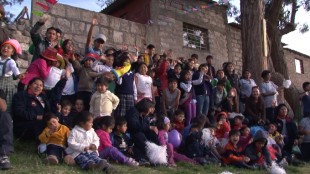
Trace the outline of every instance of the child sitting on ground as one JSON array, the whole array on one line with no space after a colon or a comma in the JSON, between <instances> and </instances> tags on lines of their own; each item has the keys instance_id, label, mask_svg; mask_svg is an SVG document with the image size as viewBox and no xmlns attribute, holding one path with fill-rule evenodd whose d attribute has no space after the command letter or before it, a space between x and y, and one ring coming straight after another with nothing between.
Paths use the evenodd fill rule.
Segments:
<instances>
[{"instance_id":1,"label":"child sitting on ground","mask_svg":"<svg viewBox=\"0 0 310 174\"><path fill-rule=\"evenodd\" d=\"M75 125L69 135L68 140L68 148L66 149L66 153L72 156L76 164L80 166L82 169L89 170L93 170L95 169L99 171L104 171L108 173L113 173L117 170L105 160L100 158L98 155L97 147L99 147L100 140L96 133L92 127L93 123L93 115L87 111L83 111L78 115L76 116Z\"/></svg>"},{"instance_id":2,"label":"child sitting on ground","mask_svg":"<svg viewBox=\"0 0 310 174\"><path fill-rule=\"evenodd\" d=\"M246 168L252 168L246 163L250 161L250 158L246 156L242 155L242 148L238 147L237 145L239 141L240 133L238 130L231 130L229 133L229 141L226 145L224 149L224 153L222 155L222 159L225 165L233 165L237 167Z\"/></svg>"},{"instance_id":3,"label":"child sitting on ground","mask_svg":"<svg viewBox=\"0 0 310 174\"><path fill-rule=\"evenodd\" d=\"M185 120L184 122L185 116L185 115L183 111L179 109L174 112L174 117L172 125L172 127L178 131L179 133L183 133L182 132L185 126Z\"/></svg>"},{"instance_id":4,"label":"child sitting on ground","mask_svg":"<svg viewBox=\"0 0 310 174\"><path fill-rule=\"evenodd\" d=\"M168 132L170 129L170 121L168 117L162 116L157 119L157 127L159 131L158 133L158 137L159 145L165 145L167 146L168 160L168 165L172 167L176 167L175 160L178 161L183 161L189 163L196 164L196 161L193 160L185 156L174 151L173 145L170 143L168 143Z\"/></svg>"},{"instance_id":5,"label":"child sitting on ground","mask_svg":"<svg viewBox=\"0 0 310 174\"><path fill-rule=\"evenodd\" d=\"M127 156L135 156L134 152L133 151L133 143L129 136L126 134L127 128L127 122L125 118L123 117L117 117L116 122L115 128L111 135L111 138L113 146L117 148L120 151Z\"/></svg>"},{"instance_id":6,"label":"child sitting on ground","mask_svg":"<svg viewBox=\"0 0 310 174\"><path fill-rule=\"evenodd\" d=\"M242 127L240 130L240 135L241 133L240 138L238 144L238 148L239 146L242 150L246 150L245 149L252 141L252 137L250 133L250 128L246 126Z\"/></svg>"},{"instance_id":7,"label":"child sitting on ground","mask_svg":"<svg viewBox=\"0 0 310 174\"><path fill-rule=\"evenodd\" d=\"M100 129L96 130L96 132L100 139L100 144L98 149L99 153L99 156L104 159L106 159L108 158L118 162L122 164L125 164L131 166L139 166L139 163L137 162L133 159L126 156L116 148L113 145L112 147L112 143L110 139L110 134L112 131L115 125L115 122L113 117L101 117L97 120L99 121Z\"/></svg>"},{"instance_id":8,"label":"child sitting on ground","mask_svg":"<svg viewBox=\"0 0 310 174\"><path fill-rule=\"evenodd\" d=\"M228 119L227 113L225 112L220 112L217 116L217 121L215 135L219 140L220 141L222 140L220 139L227 138L227 136L230 130L231 130L230 125Z\"/></svg>"},{"instance_id":9,"label":"child sitting on ground","mask_svg":"<svg viewBox=\"0 0 310 174\"><path fill-rule=\"evenodd\" d=\"M62 160L63 159L65 163L70 164L74 164L74 161L72 157L65 152L65 149L67 144L67 140L70 132L69 128L64 125L60 124L57 116L51 113L47 114L46 115L46 120L47 126L39 136L39 139L42 144L47 144L46 151L47 156L45 160L46 164L58 164L60 160Z\"/></svg>"},{"instance_id":10,"label":"child sitting on ground","mask_svg":"<svg viewBox=\"0 0 310 174\"><path fill-rule=\"evenodd\" d=\"M74 103L73 109L71 113L71 115L77 115L83 111L84 111L84 103L82 99L78 98L77 98Z\"/></svg>"}]
</instances>

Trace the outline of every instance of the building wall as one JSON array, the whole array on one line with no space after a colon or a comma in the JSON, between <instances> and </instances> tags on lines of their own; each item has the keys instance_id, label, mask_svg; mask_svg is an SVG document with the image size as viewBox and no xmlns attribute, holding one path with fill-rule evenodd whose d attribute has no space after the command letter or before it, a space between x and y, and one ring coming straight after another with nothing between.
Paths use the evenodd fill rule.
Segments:
<instances>
[{"instance_id":1,"label":"building wall","mask_svg":"<svg viewBox=\"0 0 310 174\"><path fill-rule=\"evenodd\" d=\"M302 84L306 81L310 81L309 77L310 71L310 69L307 67L310 67L310 57L299 53L288 49L284 49L284 51L285 59L286 59L289 72L291 81L292 81L293 85L295 85L297 89L301 92L303 91L302 86ZM297 73L296 70L295 63L295 59L297 59L302 60L304 69L304 74Z\"/></svg>"},{"instance_id":2,"label":"building wall","mask_svg":"<svg viewBox=\"0 0 310 174\"><path fill-rule=\"evenodd\" d=\"M199 63L205 63L205 59L207 55L211 54L214 58L215 67L217 68L221 67L222 63L228 60L227 35L226 27L227 27L226 7L220 6L214 6L204 9L186 14L182 13L182 7L195 7L203 4L199 1L186 1L176 0L172 3L163 3L166 1L161 1L153 0L151 6L151 19L152 23L151 28L157 29L147 34L150 39L146 39L154 42L157 47L158 51L162 52L172 48L175 57L182 57L189 58L191 54L195 53L199 55ZM185 47L183 45L183 22L203 28L208 29L209 37L209 50L201 50Z\"/></svg>"},{"instance_id":3,"label":"building wall","mask_svg":"<svg viewBox=\"0 0 310 174\"><path fill-rule=\"evenodd\" d=\"M133 0L135 1L130 1L126 6L110 14L112 16L119 17L127 20L132 21L143 24L146 24L148 21L150 17L150 1L152 0Z\"/></svg>"}]
</instances>

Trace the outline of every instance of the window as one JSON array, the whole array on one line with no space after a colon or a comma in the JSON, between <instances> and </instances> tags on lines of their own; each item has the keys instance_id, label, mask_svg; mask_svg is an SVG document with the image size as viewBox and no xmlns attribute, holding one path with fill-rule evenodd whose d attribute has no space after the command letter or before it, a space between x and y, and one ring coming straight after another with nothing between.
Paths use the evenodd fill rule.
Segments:
<instances>
[{"instance_id":1,"label":"window","mask_svg":"<svg viewBox=\"0 0 310 174\"><path fill-rule=\"evenodd\" d=\"M295 59L295 64L296 72L301 74L305 74L304 73L303 61L299 59Z\"/></svg>"},{"instance_id":2,"label":"window","mask_svg":"<svg viewBox=\"0 0 310 174\"><path fill-rule=\"evenodd\" d=\"M183 23L183 46L191 48L203 50L208 50L209 52L209 45L208 34L208 30L192 25L185 23Z\"/></svg>"}]
</instances>

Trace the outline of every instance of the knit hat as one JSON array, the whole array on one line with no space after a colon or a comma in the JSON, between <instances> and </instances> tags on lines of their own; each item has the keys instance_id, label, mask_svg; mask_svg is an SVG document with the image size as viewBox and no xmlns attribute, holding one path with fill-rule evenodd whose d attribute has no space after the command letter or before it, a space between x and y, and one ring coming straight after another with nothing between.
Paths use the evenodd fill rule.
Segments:
<instances>
[{"instance_id":1,"label":"knit hat","mask_svg":"<svg viewBox=\"0 0 310 174\"><path fill-rule=\"evenodd\" d=\"M87 53L85 56L85 57L81 62L83 65L87 60L92 59L90 60L95 61L99 59L99 58L98 54L94 53Z\"/></svg>"},{"instance_id":2,"label":"knit hat","mask_svg":"<svg viewBox=\"0 0 310 174\"><path fill-rule=\"evenodd\" d=\"M55 61L57 61L57 50L55 48L49 47L45 49L41 54L42 57L48 60Z\"/></svg>"},{"instance_id":3,"label":"knit hat","mask_svg":"<svg viewBox=\"0 0 310 174\"><path fill-rule=\"evenodd\" d=\"M22 54L22 49L19 42L17 40L13 39L9 39L5 41L1 46L1 47L6 44L9 44L14 47L16 53L18 54Z\"/></svg>"}]
</instances>

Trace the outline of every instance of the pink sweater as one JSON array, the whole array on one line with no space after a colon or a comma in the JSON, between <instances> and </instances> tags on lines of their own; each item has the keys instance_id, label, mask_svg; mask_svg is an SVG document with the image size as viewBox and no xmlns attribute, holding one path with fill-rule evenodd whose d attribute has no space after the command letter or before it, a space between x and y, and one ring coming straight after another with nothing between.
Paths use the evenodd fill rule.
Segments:
<instances>
[{"instance_id":1,"label":"pink sweater","mask_svg":"<svg viewBox=\"0 0 310 174\"><path fill-rule=\"evenodd\" d=\"M21 80L22 83L26 85L28 85L29 81L34 78L37 77L44 79L48 77L51 67L47 65L46 59L40 58L31 63L27 70L27 73L25 78Z\"/></svg>"},{"instance_id":2,"label":"pink sweater","mask_svg":"<svg viewBox=\"0 0 310 174\"><path fill-rule=\"evenodd\" d=\"M112 143L110 139L110 135L105 131L101 129L98 129L96 132L100 140L100 144L98 148L98 150L99 152L103 150L108 147L112 147Z\"/></svg>"}]
</instances>

